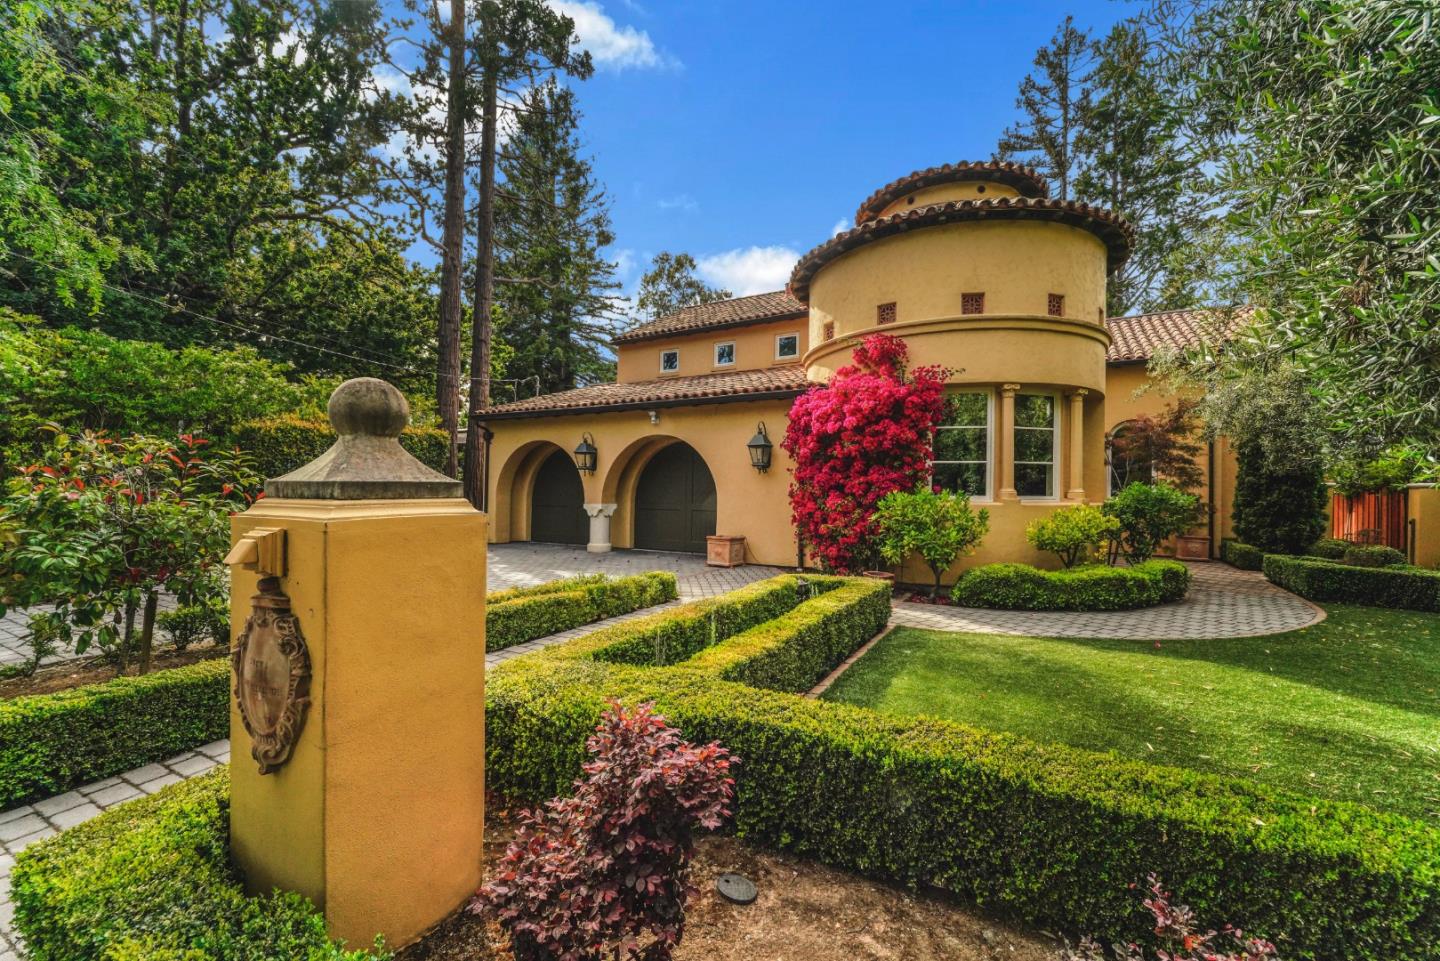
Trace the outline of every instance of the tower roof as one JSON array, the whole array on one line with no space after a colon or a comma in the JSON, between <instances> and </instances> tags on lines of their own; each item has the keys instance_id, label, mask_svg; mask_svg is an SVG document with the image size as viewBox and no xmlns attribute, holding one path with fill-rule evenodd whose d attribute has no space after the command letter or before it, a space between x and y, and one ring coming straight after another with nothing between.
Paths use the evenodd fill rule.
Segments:
<instances>
[{"instance_id":1,"label":"tower roof","mask_svg":"<svg viewBox=\"0 0 1440 961\"><path fill-rule=\"evenodd\" d=\"M862 202L854 218L856 227L876 218L889 204L913 191L946 183L973 181L983 181L1001 183L1014 188L1024 198L1044 198L1048 196L1048 186L1043 178L1031 167L1008 161L961 161L915 171L880 188Z\"/></svg>"}]
</instances>

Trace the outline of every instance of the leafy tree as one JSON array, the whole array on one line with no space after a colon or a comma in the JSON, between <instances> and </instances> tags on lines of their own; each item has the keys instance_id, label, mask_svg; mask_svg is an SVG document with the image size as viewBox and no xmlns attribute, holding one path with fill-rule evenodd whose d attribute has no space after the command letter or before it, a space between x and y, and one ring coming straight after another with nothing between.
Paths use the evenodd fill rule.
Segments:
<instances>
[{"instance_id":1,"label":"leafy tree","mask_svg":"<svg viewBox=\"0 0 1440 961\"><path fill-rule=\"evenodd\" d=\"M1243 542L1268 553L1300 554L1324 534L1328 493L1320 458L1316 455L1305 461L1292 461L1279 469L1256 440L1236 444L1237 472L1232 516L1236 536Z\"/></svg>"},{"instance_id":2,"label":"leafy tree","mask_svg":"<svg viewBox=\"0 0 1440 961\"><path fill-rule=\"evenodd\" d=\"M608 199L595 182L589 161L581 156L573 92L550 81L527 92L498 165L505 179L497 194L497 249L499 253L500 304L505 318L505 338L514 351L505 371L509 378L534 380L540 393L549 393L607 379L614 367L606 352L614 326L616 294L615 265L604 257L601 250L613 242Z\"/></svg>"},{"instance_id":3,"label":"leafy tree","mask_svg":"<svg viewBox=\"0 0 1440 961\"><path fill-rule=\"evenodd\" d=\"M1203 485L1204 475L1196 460L1202 449L1198 439L1202 426L1196 412L1201 402L1193 398L1180 398L1167 405L1158 415L1143 414L1116 427L1107 440L1113 490L1119 490L1133 482L1149 483L1155 480L1164 480L1185 491L1193 491Z\"/></svg>"},{"instance_id":4,"label":"leafy tree","mask_svg":"<svg viewBox=\"0 0 1440 961\"><path fill-rule=\"evenodd\" d=\"M1183 533L1194 525L1200 517L1200 498L1165 484L1132 483L1104 502L1101 509L1117 522L1116 536L1112 540L1112 554L1119 552L1132 565L1149 560L1165 540Z\"/></svg>"},{"instance_id":5,"label":"leafy tree","mask_svg":"<svg viewBox=\"0 0 1440 961\"><path fill-rule=\"evenodd\" d=\"M972 510L968 495L962 492L935 491L922 487L915 491L893 491L880 500L874 514L879 553L887 563L897 566L913 555L918 555L930 570L934 579L929 596L937 596L943 576L959 557L973 553L989 530L989 514L987 509Z\"/></svg>"},{"instance_id":6,"label":"leafy tree","mask_svg":"<svg viewBox=\"0 0 1440 961\"><path fill-rule=\"evenodd\" d=\"M1055 553L1066 569L1080 562L1094 558L1104 544L1120 533L1120 522L1094 505L1078 505L1058 509L1045 518L1038 519L1026 527L1027 541L1038 550Z\"/></svg>"},{"instance_id":7,"label":"leafy tree","mask_svg":"<svg viewBox=\"0 0 1440 961\"><path fill-rule=\"evenodd\" d=\"M1000 139L996 155L1000 160L1020 160L1032 165L1049 180L1058 199L1071 199L1079 166L1080 142L1083 120L1091 102L1095 47L1089 32L1075 27L1073 16L1067 15L1048 45L1037 51L1034 61L1036 72L1023 78L1016 104L1024 117L1019 123L1006 129Z\"/></svg>"},{"instance_id":8,"label":"leafy tree","mask_svg":"<svg viewBox=\"0 0 1440 961\"><path fill-rule=\"evenodd\" d=\"M650 269L642 275L636 299L636 314L639 319L646 321L667 315L687 307L733 298L731 291L710 286L696 276L697 263L689 253L660 252L653 259Z\"/></svg>"}]
</instances>

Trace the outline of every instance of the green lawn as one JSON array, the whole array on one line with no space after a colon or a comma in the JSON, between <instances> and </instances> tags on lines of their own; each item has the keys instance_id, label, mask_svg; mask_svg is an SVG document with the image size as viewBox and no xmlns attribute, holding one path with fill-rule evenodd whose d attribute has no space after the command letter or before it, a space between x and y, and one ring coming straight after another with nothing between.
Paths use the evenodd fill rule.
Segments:
<instances>
[{"instance_id":1,"label":"green lawn","mask_svg":"<svg viewBox=\"0 0 1440 961\"><path fill-rule=\"evenodd\" d=\"M1322 624L1291 633L1259 638L1156 642L1029 638L897 629L847 671L823 697L894 714L924 714L1156 762L1251 778L1291 791L1355 801L1414 816L1440 817L1440 616L1336 605Z\"/></svg>"}]
</instances>

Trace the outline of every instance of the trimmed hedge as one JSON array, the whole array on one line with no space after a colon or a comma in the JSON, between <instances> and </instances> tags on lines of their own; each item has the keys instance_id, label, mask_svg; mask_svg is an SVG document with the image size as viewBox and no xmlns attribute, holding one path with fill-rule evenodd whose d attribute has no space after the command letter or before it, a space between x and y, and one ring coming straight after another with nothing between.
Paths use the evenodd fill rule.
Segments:
<instances>
[{"instance_id":1,"label":"trimmed hedge","mask_svg":"<svg viewBox=\"0 0 1440 961\"><path fill-rule=\"evenodd\" d=\"M280 476L308 463L328 450L336 440L331 424L323 421L311 421L292 415L247 421L235 426L234 443L252 458L257 472L266 479ZM443 471L447 462L449 450L449 435L441 429L406 427L400 438L401 445L418 459L433 469Z\"/></svg>"},{"instance_id":2,"label":"trimmed hedge","mask_svg":"<svg viewBox=\"0 0 1440 961\"><path fill-rule=\"evenodd\" d=\"M1429 825L1352 804L1285 795L1254 783L1171 768L921 717L890 717L860 708L795 696L885 621L884 584L840 580L813 597L788 574L703 605L690 605L502 665L491 673L487 695L487 776L492 790L532 801L566 791L584 759L583 744L610 696L632 703L649 699L693 741L719 740L738 755L735 828L744 837L856 871L915 885L937 885L1037 925L1114 940L1149 940L1151 931L1134 905L1132 885L1154 870L1203 918L1226 918L1277 941L1288 959L1331 957L1392 961L1431 958L1440 950L1440 832ZM675 664L669 656L706 639L696 655ZM768 606L781 609L770 621L746 625Z\"/></svg>"},{"instance_id":3,"label":"trimmed hedge","mask_svg":"<svg viewBox=\"0 0 1440 961\"><path fill-rule=\"evenodd\" d=\"M960 606L1015 610L1054 611L1102 611L1141 608L1182 599L1188 590L1191 574L1186 565L1170 560L1150 560L1128 567L1092 565L1057 571L1046 571L1025 564L1003 563L985 565L966 572L951 590L951 600Z\"/></svg>"},{"instance_id":4,"label":"trimmed hedge","mask_svg":"<svg viewBox=\"0 0 1440 961\"><path fill-rule=\"evenodd\" d=\"M1308 555L1334 560L1342 560L1346 551L1352 547L1354 543L1338 538L1327 538L1318 539L1305 553Z\"/></svg>"},{"instance_id":5,"label":"trimmed hedge","mask_svg":"<svg viewBox=\"0 0 1440 961\"><path fill-rule=\"evenodd\" d=\"M1258 571L1262 569L1265 553L1260 549L1232 539L1222 540L1220 555L1222 561L1242 570L1249 570Z\"/></svg>"},{"instance_id":6,"label":"trimmed hedge","mask_svg":"<svg viewBox=\"0 0 1440 961\"><path fill-rule=\"evenodd\" d=\"M120 677L98 684L0 701L0 808L61 793L76 786L163 759L202 744L229 736L229 661L221 658L135 677Z\"/></svg>"},{"instance_id":7,"label":"trimmed hedge","mask_svg":"<svg viewBox=\"0 0 1440 961\"><path fill-rule=\"evenodd\" d=\"M229 769L222 768L119 807L24 850L17 859L11 880L16 922L33 961L269 961L300 958L309 961L376 961L390 956L384 952L344 951L327 937L323 918L309 901L290 893L248 898L229 864Z\"/></svg>"},{"instance_id":8,"label":"trimmed hedge","mask_svg":"<svg viewBox=\"0 0 1440 961\"><path fill-rule=\"evenodd\" d=\"M534 587L501 591L487 597L486 626L486 651L495 651L678 598L676 575L668 572L649 572L610 580L599 574L556 581Z\"/></svg>"},{"instance_id":9,"label":"trimmed hedge","mask_svg":"<svg viewBox=\"0 0 1440 961\"><path fill-rule=\"evenodd\" d=\"M1268 555L1264 559L1264 574L1269 581L1306 599L1440 613L1440 572L1411 567L1358 567L1316 558Z\"/></svg>"},{"instance_id":10,"label":"trimmed hedge","mask_svg":"<svg viewBox=\"0 0 1440 961\"><path fill-rule=\"evenodd\" d=\"M1368 567L1393 567L1407 564L1408 559L1404 553L1394 548L1384 545L1357 545L1348 546L1342 557L1343 563L1353 566Z\"/></svg>"}]
</instances>

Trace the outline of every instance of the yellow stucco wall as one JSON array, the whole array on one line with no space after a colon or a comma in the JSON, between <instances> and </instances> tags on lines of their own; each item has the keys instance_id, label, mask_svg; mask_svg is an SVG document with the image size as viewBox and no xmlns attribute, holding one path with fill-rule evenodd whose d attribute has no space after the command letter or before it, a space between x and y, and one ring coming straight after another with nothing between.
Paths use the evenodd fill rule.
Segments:
<instances>
[{"instance_id":1,"label":"yellow stucco wall","mask_svg":"<svg viewBox=\"0 0 1440 961\"><path fill-rule=\"evenodd\" d=\"M617 349L617 381L636 382L668 376L688 376L798 364L808 348L808 325L804 317L727 329L699 332L687 335L622 345ZM784 334L796 334L799 338L799 356L791 358L776 358L776 338ZM733 341L736 347L736 363L732 366L714 365L715 344ZM680 369L671 375L660 371L661 352L670 349L679 349Z\"/></svg>"},{"instance_id":2,"label":"yellow stucco wall","mask_svg":"<svg viewBox=\"0 0 1440 961\"><path fill-rule=\"evenodd\" d=\"M961 181L931 186L912 191L898 198L882 209L880 218L905 210L955 200L994 199L1000 197L1016 197L1021 195L1016 188L1002 183L983 181Z\"/></svg>"},{"instance_id":3,"label":"yellow stucco wall","mask_svg":"<svg viewBox=\"0 0 1440 961\"><path fill-rule=\"evenodd\" d=\"M1408 512L1414 534L1412 554L1413 563L1428 568L1440 567L1440 488L1430 487L1410 487L1408 491Z\"/></svg>"}]
</instances>

